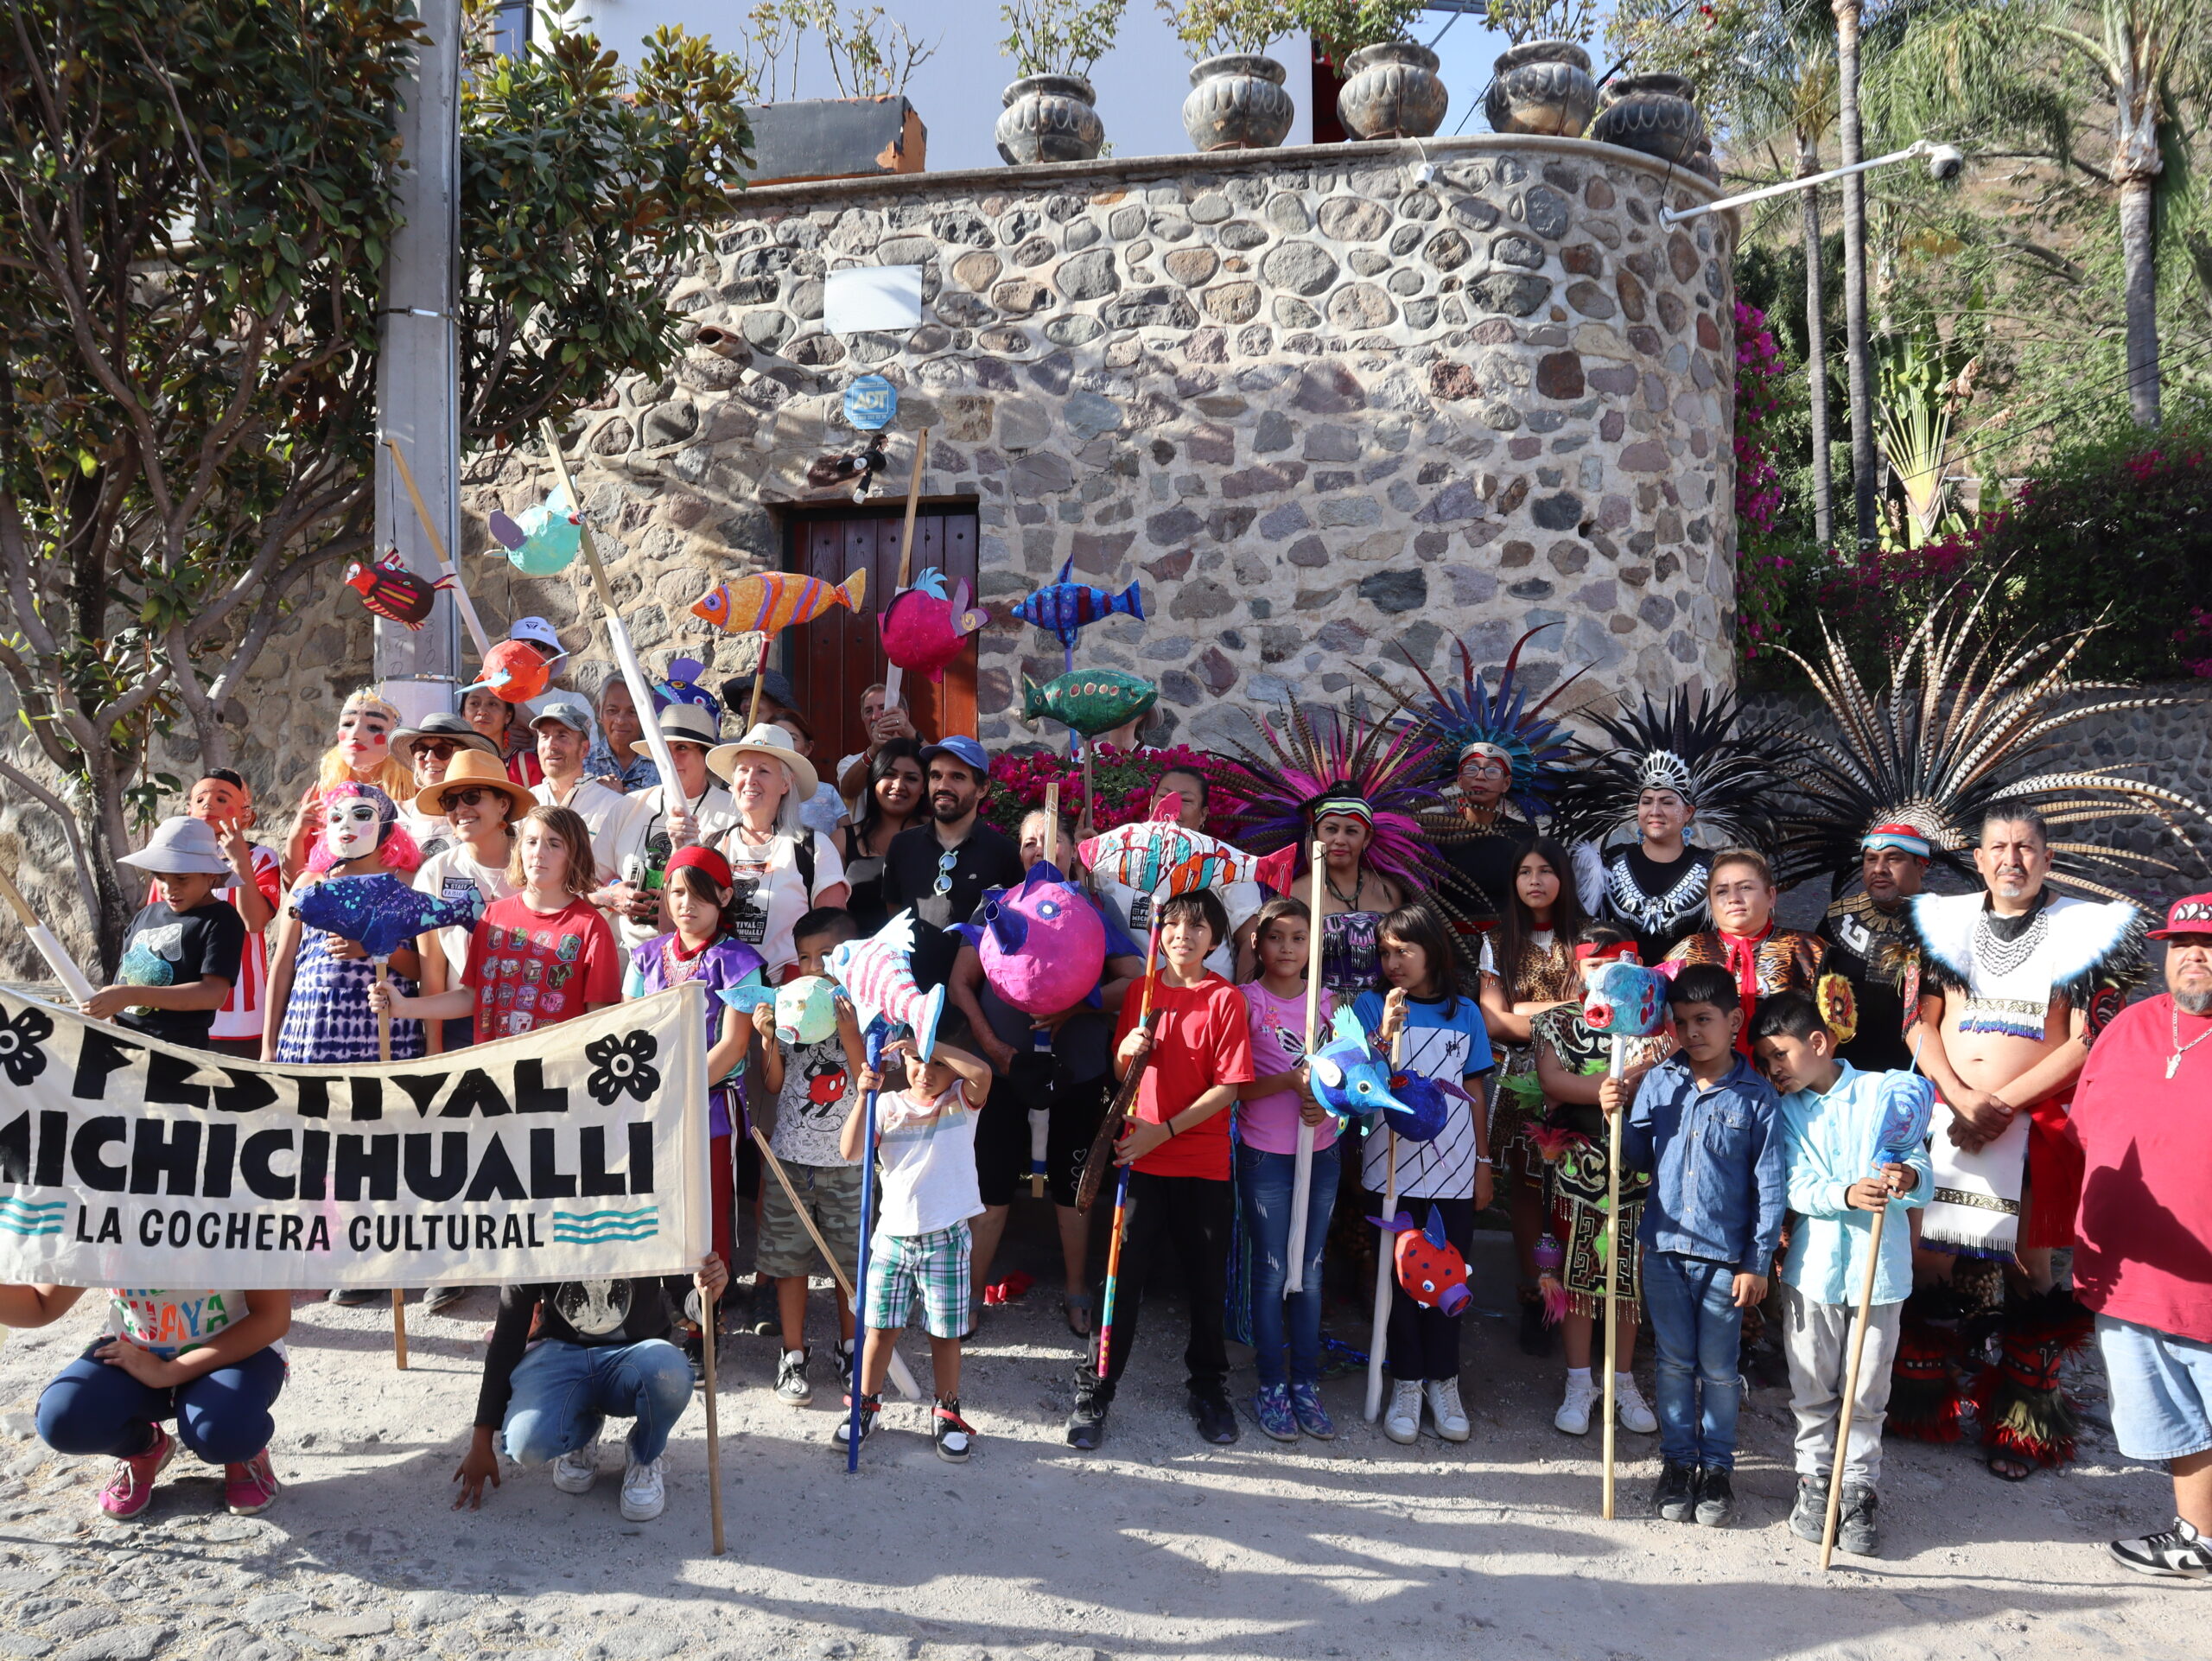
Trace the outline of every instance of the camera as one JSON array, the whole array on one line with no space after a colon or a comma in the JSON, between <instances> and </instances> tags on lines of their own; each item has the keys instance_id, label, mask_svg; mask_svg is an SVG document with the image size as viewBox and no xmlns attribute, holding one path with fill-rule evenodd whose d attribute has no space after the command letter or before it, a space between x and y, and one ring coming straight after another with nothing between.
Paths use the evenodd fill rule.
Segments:
<instances>
[{"instance_id":1,"label":"camera","mask_svg":"<svg viewBox=\"0 0 2212 1661\"><path fill-rule=\"evenodd\" d=\"M1948 181L1957 178L1963 170L1965 157L1959 147L1945 144L1933 146L1929 154L1928 166L1930 177L1938 181Z\"/></svg>"}]
</instances>

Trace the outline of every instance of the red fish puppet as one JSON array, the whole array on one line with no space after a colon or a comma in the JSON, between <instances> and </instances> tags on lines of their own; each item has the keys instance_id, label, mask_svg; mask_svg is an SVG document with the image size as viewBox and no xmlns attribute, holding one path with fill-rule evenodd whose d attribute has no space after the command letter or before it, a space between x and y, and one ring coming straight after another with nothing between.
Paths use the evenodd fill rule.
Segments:
<instances>
[{"instance_id":1,"label":"red fish puppet","mask_svg":"<svg viewBox=\"0 0 2212 1661\"><path fill-rule=\"evenodd\" d=\"M1440 1210L1432 1204L1426 1227L1416 1228L1409 1213L1402 1210L1389 1219L1370 1219L1380 1230L1398 1234L1394 1260L1400 1285L1417 1304L1434 1308L1446 1316L1458 1316L1471 1301L1464 1257L1446 1236Z\"/></svg>"},{"instance_id":2,"label":"red fish puppet","mask_svg":"<svg viewBox=\"0 0 2212 1661\"><path fill-rule=\"evenodd\" d=\"M896 594L880 617L880 631L888 660L900 668L942 682L946 666L961 652L970 637L988 620L986 610L970 608L971 589L965 578L957 581L949 592L944 575L934 567L920 571L912 586Z\"/></svg>"},{"instance_id":3,"label":"red fish puppet","mask_svg":"<svg viewBox=\"0 0 2212 1661\"><path fill-rule=\"evenodd\" d=\"M436 590L448 586L449 577L430 584L410 569L395 547L372 563L352 563L344 575L344 582L359 593L366 609L376 615L419 632L432 612Z\"/></svg>"}]
</instances>

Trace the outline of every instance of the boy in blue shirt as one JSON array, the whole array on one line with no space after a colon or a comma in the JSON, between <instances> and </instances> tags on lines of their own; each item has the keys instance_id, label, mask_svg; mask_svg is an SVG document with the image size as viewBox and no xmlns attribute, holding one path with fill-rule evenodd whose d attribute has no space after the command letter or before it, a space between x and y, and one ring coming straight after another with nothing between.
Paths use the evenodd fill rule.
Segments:
<instances>
[{"instance_id":1,"label":"boy in blue shirt","mask_svg":"<svg viewBox=\"0 0 2212 1661\"><path fill-rule=\"evenodd\" d=\"M1778 1091L1785 1148L1789 1208L1800 1218L1783 1260L1779 1302L1796 1427L1797 1497L1789 1521L1792 1531L1810 1542L1822 1538L1852 1321L1866 1272L1874 1216L1893 1202L1901 1210L1924 1205L1933 1182L1925 1146L1914 1146L1903 1161L1873 1164L1889 1103L1896 1092L1929 1088L1910 1072L1862 1072L1839 1059L1836 1041L1808 995L1790 991L1761 1001L1752 1022L1754 1056ZM1884 1229L1847 1453L1837 1543L1847 1553L1876 1556L1878 1543L1876 1513L1881 1441L1903 1301L1911 1290L1911 1232L1902 1218Z\"/></svg>"},{"instance_id":2,"label":"boy in blue shirt","mask_svg":"<svg viewBox=\"0 0 2212 1661\"><path fill-rule=\"evenodd\" d=\"M1669 988L1668 999L1680 1050L1645 1075L1630 1106L1622 1080L1607 1079L1600 1101L1607 1115L1629 1111L1624 1141L1624 1168L1649 1171L1653 1176L1639 1230L1645 1299L1656 1336L1656 1397L1663 1461L1652 1505L1663 1519L1725 1527L1734 1516L1732 1477L1741 1385L1738 1359L1743 1310L1762 1301L1785 1212L1785 1173L1777 1092L1733 1047L1745 1018L1737 983L1726 971L1709 964L1683 968Z\"/></svg>"}]
</instances>

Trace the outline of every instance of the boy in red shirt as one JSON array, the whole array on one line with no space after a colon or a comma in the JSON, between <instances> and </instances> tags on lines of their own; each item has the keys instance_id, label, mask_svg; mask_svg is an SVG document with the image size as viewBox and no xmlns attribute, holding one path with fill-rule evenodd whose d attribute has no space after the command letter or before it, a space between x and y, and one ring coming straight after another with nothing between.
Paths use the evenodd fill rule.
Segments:
<instances>
[{"instance_id":1,"label":"boy in red shirt","mask_svg":"<svg viewBox=\"0 0 2212 1661\"><path fill-rule=\"evenodd\" d=\"M1228 919L1217 895L1203 891L1170 898L1160 910L1160 971L1151 1001L1155 1026L1150 1036L1140 1029L1141 996L1128 997L1122 1009L1116 1066L1119 1075L1137 1066L1146 1069L1116 1156L1117 1163L1132 1168L1105 1378L1098 1378L1095 1355L1081 1370L1065 1437L1071 1447L1089 1450L1103 1441L1104 1420L1135 1338L1150 1263L1164 1240L1173 1240L1190 1309L1187 1408L1201 1436L1216 1445L1236 1441L1239 1429L1228 1397L1224 1320L1227 1259L1233 1206L1229 1108L1254 1074L1245 1007L1235 988L1204 966L1205 957L1229 935Z\"/></svg>"}]
</instances>

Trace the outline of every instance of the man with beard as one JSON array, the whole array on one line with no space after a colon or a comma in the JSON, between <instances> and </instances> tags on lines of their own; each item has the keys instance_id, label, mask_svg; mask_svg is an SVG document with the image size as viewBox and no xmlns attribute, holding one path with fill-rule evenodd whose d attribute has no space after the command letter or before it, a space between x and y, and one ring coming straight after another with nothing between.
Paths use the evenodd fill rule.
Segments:
<instances>
[{"instance_id":1,"label":"man with beard","mask_svg":"<svg viewBox=\"0 0 2212 1661\"><path fill-rule=\"evenodd\" d=\"M2093 1311L2109 1382L2113 1428L2126 1457L2166 1462L2173 1482L2176 1514L2172 1529L2108 1544L2114 1560L2146 1575L2212 1578L2212 1196L2202 1178L2212 1167L2212 893L2176 901L2164 927L2148 937L2164 941L2166 994L2141 1001L2113 1018L2084 1067L2074 1098L2073 1124L2083 1145L2086 1168L2073 1270L2080 1300Z\"/></svg>"},{"instance_id":2,"label":"man with beard","mask_svg":"<svg viewBox=\"0 0 2212 1661\"><path fill-rule=\"evenodd\" d=\"M2024 1282L2004 1309L2001 1360L1980 1372L1974 1403L1992 1473L2012 1481L2071 1458L2070 1412L2056 1384L2060 1361L2087 1340L2087 1319L2068 1294L2054 1289L2051 1250L2071 1245L2082 1176L2082 1148L2067 1117L2074 1085L2101 1028L2118 1010L2142 966L2140 913L2127 901L2095 902L2055 896L2045 883L2052 862L2046 824L2033 811L1999 805L1985 815L1974 858L1987 893L1955 896L1916 895L1910 902L1911 932L1923 964L1918 1060L1950 1113L1933 1140L1934 1187L1922 1230L1923 1245L1976 1257L2016 1257Z\"/></svg>"},{"instance_id":3,"label":"man with beard","mask_svg":"<svg viewBox=\"0 0 2212 1661\"><path fill-rule=\"evenodd\" d=\"M989 758L982 745L971 737L954 735L925 748L921 754L931 822L911 827L892 839L886 854L883 891L887 907L893 915L912 908L919 925L911 966L917 983L924 991L948 983L962 939L945 931L973 916L986 888L1018 887L1024 875L1016 843L980 818L979 808L988 785ZM939 1034L956 1045L976 1048L964 1021L949 1003Z\"/></svg>"},{"instance_id":4,"label":"man with beard","mask_svg":"<svg viewBox=\"0 0 2212 1661\"><path fill-rule=\"evenodd\" d=\"M1817 932L1829 947L1825 966L1847 978L1853 989L1857 1015L1855 1035L1840 1047L1840 1057L1864 1072L1909 1069L1914 1065L1910 1030L1917 1026L1921 968L1908 933L1907 911L1912 898L1920 893L1932 853L1929 839L1910 824L1875 824L1862 837L1860 853L1861 890L1831 903Z\"/></svg>"}]
</instances>

